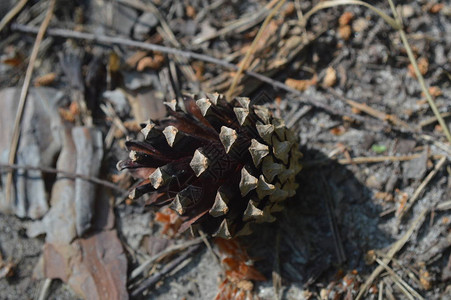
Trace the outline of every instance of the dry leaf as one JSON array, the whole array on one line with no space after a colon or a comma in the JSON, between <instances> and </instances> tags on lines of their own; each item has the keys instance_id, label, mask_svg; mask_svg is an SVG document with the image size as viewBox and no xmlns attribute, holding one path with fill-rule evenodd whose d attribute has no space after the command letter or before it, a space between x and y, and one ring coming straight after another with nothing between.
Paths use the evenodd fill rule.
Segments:
<instances>
[{"instance_id":1,"label":"dry leaf","mask_svg":"<svg viewBox=\"0 0 451 300\"><path fill-rule=\"evenodd\" d=\"M430 290L432 286L432 282L431 284L432 279L430 273L424 268L420 270L420 282L424 290Z\"/></svg>"},{"instance_id":2,"label":"dry leaf","mask_svg":"<svg viewBox=\"0 0 451 300\"><path fill-rule=\"evenodd\" d=\"M335 85L336 84L336 80L337 78L335 69L331 67L328 67L326 71L326 74L323 80L323 85L327 87L331 87Z\"/></svg>"},{"instance_id":3,"label":"dry leaf","mask_svg":"<svg viewBox=\"0 0 451 300\"><path fill-rule=\"evenodd\" d=\"M312 79L305 80L301 80L289 78L285 80L285 84L290 87L296 89L300 91L304 91L311 86L316 84L317 82L317 78L316 73L312 78Z\"/></svg>"},{"instance_id":4,"label":"dry leaf","mask_svg":"<svg viewBox=\"0 0 451 300\"><path fill-rule=\"evenodd\" d=\"M35 79L34 84L36 87L43 86L48 86L52 84L55 81L56 77L56 73L48 73L48 74L41 76Z\"/></svg>"},{"instance_id":5,"label":"dry leaf","mask_svg":"<svg viewBox=\"0 0 451 300\"><path fill-rule=\"evenodd\" d=\"M153 69L156 70L160 68L163 65L164 61L164 56L160 54L155 54L153 58L151 57L145 57L140 60L139 61L137 65L137 71L141 72L147 68Z\"/></svg>"},{"instance_id":6,"label":"dry leaf","mask_svg":"<svg viewBox=\"0 0 451 300\"><path fill-rule=\"evenodd\" d=\"M349 40L351 36L352 32L351 26L350 25L347 25L339 27L338 32L339 37L343 39L344 40Z\"/></svg>"},{"instance_id":7,"label":"dry leaf","mask_svg":"<svg viewBox=\"0 0 451 300\"><path fill-rule=\"evenodd\" d=\"M340 126L333 128L330 130L330 133L336 136L340 136L346 132L346 129L342 126L340 124Z\"/></svg>"},{"instance_id":8,"label":"dry leaf","mask_svg":"<svg viewBox=\"0 0 451 300\"><path fill-rule=\"evenodd\" d=\"M430 95L434 98L441 96L442 96L443 93L442 93L441 89L437 86L432 86L428 88ZM425 96L423 92L422 91L422 96Z\"/></svg>"},{"instance_id":9,"label":"dry leaf","mask_svg":"<svg viewBox=\"0 0 451 300\"><path fill-rule=\"evenodd\" d=\"M295 11L295 6L293 2L288 2L290 3L287 3L284 10L282 14L284 16L290 16L294 14L296 10Z\"/></svg>"},{"instance_id":10,"label":"dry leaf","mask_svg":"<svg viewBox=\"0 0 451 300\"><path fill-rule=\"evenodd\" d=\"M189 18L194 19L196 15L196 12L194 7L190 5L189 4L186 8L186 14Z\"/></svg>"},{"instance_id":11,"label":"dry leaf","mask_svg":"<svg viewBox=\"0 0 451 300\"><path fill-rule=\"evenodd\" d=\"M342 26L349 25L353 18L354 18L354 14L351 12L345 12L340 16L339 21L340 28Z\"/></svg>"},{"instance_id":12,"label":"dry leaf","mask_svg":"<svg viewBox=\"0 0 451 300\"><path fill-rule=\"evenodd\" d=\"M443 9L444 5L443 3L437 3L433 5L432 6L429 10L430 13L434 14L438 13Z\"/></svg>"},{"instance_id":13,"label":"dry leaf","mask_svg":"<svg viewBox=\"0 0 451 300\"><path fill-rule=\"evenodd\" d=\"M418 67L420 72L423 76L427 73L429 65L428 59L424 57L420 57L417 61ZM410 76L416 78L416 74L414 68L412 64L409 64L408 68Z\"/></svg>"}]
</instances>

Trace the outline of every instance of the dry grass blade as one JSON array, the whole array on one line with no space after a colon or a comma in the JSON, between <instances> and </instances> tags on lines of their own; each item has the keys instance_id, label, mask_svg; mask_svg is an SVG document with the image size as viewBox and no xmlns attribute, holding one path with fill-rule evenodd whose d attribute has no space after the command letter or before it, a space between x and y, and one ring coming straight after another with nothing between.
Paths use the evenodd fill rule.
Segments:
<instances>
[{"instance_id":1,"label":"dry grass blade","mask_svg":"<svg viewBox=\"0 0 451 300\"><path fill-rule=\"evenodd\" d=\"M426 186L443 166L448 158L445 156L440 159L440 160L436 165L434 169L430 172L420 185L415 191L410 200L406 205L400 212L398 218L400 220L402 219L411 208L416 201L419 197Z\"/></svg>"},{"instance_id":2,"label":"dry grass blade","mask_svg":"<svg viewBox=\"0 0 451 300\"><path fill-rule=\"evenodd\" d=\"M20 125L24 111L25 106L29 87L30 85L35 63L38 53L39 47L49 24L52 17L55 6L56 0L51 0L48 7L46 15L39 29L30 57L29 63L26 72L24 82L22 87L17 111L15 119L14 128L12 137L11 144L9 151L8 163L13 166L16 156L16 151L17 151L20 134ZM7 175L5 192L6 200L7 205L10 206L11 202L11 187L13 183L13 171L11 170Z\"/></svg>"},{"instance_id":3,"label":"dry grass blade","mask_svg":"<svg viewBox=\"0 0 451 300\"><path fill-rule=\"evenodd\" d=\"M398 251L402 249L409 239L415 230L420 227L423 222L426 215L429 211L429 209L424 209L419 215L412 223L408 230L404 234L390 249L386 256L382 261L386 265L390 263L391 259L395 256ZM359 292L355 300L358 300L362 298L364 294L374 281L385 268L379 265L372 273L365 282L360 288Z\"/></svg>"},{"instance_id":4,"label":"dry grass blade","mask_svg":"<svg viewBox=\"0 0 451 300\"><path fill-rule=\"evenodd\" d=\"M175 252L180 251L192 246L202 243L203 241L202 237L200 237L182 244L180 244L169 247L165 250L159 253L158 253L151 257L135 269L132 272L130 276L130 281L134 279L142 273L149 265L158 260L166 256Z\"/></svg>"},{"instance_id":5,"label":"dry grass blade","mask_svg":"<svg viewBox=\"0 0 451 300\"><path fill-rule=\"evenodd\" d=\"M241 64L237 72L229 89L226 94L226 98L229 102L231 100L234 90L245 68L247 68L251 55L254 53L256 46L268 24L277 12L285 2L285 0L280 0L280 2L272 9L270 13L265 19L256 36L253 41L244 58L241 62Z\"/></svg>"},{"instance_id":6,"label":"dry grass blade","mask_svg":"<svg viewBox=\"0 0 451 300\"><path fill-rule=\"evenodd\" d=\"M5 28L7 24L9 24L14 17L21 11L26 4L27 4L28 0L21 0L6 14L0 22L0 32Z\"/></svg>"},{"instance_id":7,"label":"dry grass blade","mask_svg":"<svg viewBox=\"0 0 451 300\"><path fill-rule=\"evenodd\" d=\"M127 191L119 187L118 185L111 182L94 177L89 176L81 174L73 173L60 170L52 168L44 167L39 167L26 165L6 164L0 164L0 169L19 170L19 169L28 170L35 170L40 171L44 173L57 174L63 175L64 177L74 179L79 178L93 183L98 184L123 193L127 193Z\"/></svg>"},{"instance_id":8,"label":"dry grass blade","mask_svg":"<svg viewBox=\"0 0 451 300\"><path fill-rule=\"evenodd\" d=\"M114 37L98 34L94 34L79 32L71 30L59 29L49 29L47 33L50 35L60 37L78 39L82 39L88 41L111 45L114 44L160 52L207 62L232 70L238 70L239 68L234 64L206 55L189 51L181 50L164 46L149 43L141 42L119 37ZM253 77L274 87L284 90L300 97L299 102L321 109L332 115L339 116L345 116L357 120L365 120L360 116L356 115L334 109L327 104L304 97L303 93L283 83L262 74L247 70L249 71L244 71L245 74ZM38 31L36 27L18 24L13 24L12 29L22 32L35 33Z\"/></svg>"},{"instance_id":9,"label":"dry grass blade","mask_svg":"<svg viewBox=\"0 0 451 300\"><path fill-rule=\"evenodd\" d=\"M390 25L394 29L398 31L409 58L421 87L432 110L443 130L449 142L451 143L451 134L448 127L440 114L434 101L428 89L423 76L420 71L414 55L409 43L405 32L402 28L402 23L393 3L392 0L388 0L395 19L389 16L377 8L365 2L356 0L338 0L334 1L325 1L318 4L305 14L303 21L303 25L305 26L309 18L315 13L320 10L327 8L344 5L361 5L370 9L376 13Z\"/></svg>"},{"instance_id":10,"label":"dry grass blade","mask_svg":"<svg viewBox=\"0 0 451 300\"><path fill-rule=\"evenodd\" d=\"M447 125L440 113L432 97L426 84L423 76L420 71L416 60L407 38L405 31L401 28L395 28L399 31L400 36L408 55L408 57L414 69L416 76L424 94L425 94L427 101L443 130L447 138L449 143L451 143L451 134ZM392 10L392 12L396 19L398 24L401 24L401 19L396 10L392 0L389 0L390 5Z\"/></svg>"},{"instance_id":11,"label":"dry grass blade","mask_svg":"<svg viewBox=\"0 0 451 300\"><path fill-rule=\"evenodd\" d=\"M320 10L337 6L346 5L361 5L366 7L370 9L377 14L383 19L391 26L395 29L400 29L400 26L395 19L392 18L379 9L365 2L356 0L336 0L334 1L327 1L321 2L315 6L309 11L304 15L303 21L305 25L310 17L315 13Z\"/></svg>"},{"instance_id":12,"label":"dry grass blade","mask_svg":"<svg viewBox=\"0 0 451 300\"><path fill-rule=\"evenodd\" d=\"M406 291L406 296L412 299L425 299L409 285L398 275L386 264L378 258L377 257L376 261L380 266L384 267L384 268L390 275L394 277L395 281L396 282L397 282L402 286L404 291ZM416 297L414 298L412 297L412 293Z\"/></svg>"},{"instance_id":13,"label":"dry grass blade","mask_svg":"<svg viewBox=\"0 0 451 300\"><path fill-rule=\"evenodd\" d=\"M340 164L344 165L355 164L366 164L386 162L407 161L415 159L421 157L422 154L411 154L413 155L393 156L385 156L363 157L356 157L349 159L341 159L335 160ZM326 164L330 164L330 159L323 159L321 160L308 161L303 164L304 168L308 168L320 165ZM442 159L447 157L441 156L434 156L431 158L437 158Z\"/></svg>"}]
</instances>

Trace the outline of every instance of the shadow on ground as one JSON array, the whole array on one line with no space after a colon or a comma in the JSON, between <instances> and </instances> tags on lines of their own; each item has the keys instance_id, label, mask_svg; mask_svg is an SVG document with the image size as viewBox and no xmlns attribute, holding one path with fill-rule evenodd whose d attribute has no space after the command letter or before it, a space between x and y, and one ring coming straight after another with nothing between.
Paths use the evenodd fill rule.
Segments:
<instances>
[{"instance_id":1,"label":"shadow on ground","mask_svg":"<svg viewBox=\"0 0 451 300\"><path fill-rule=\"evenodd\" d=\"M320 151L308 149L302 149L305 161L325 160L323 165L302 170L297 179L300 185L295 198L287 201L285 211L279 215L277 223L261 225L252 236L243 239L243 243L247 246L252 257L259 260L256 266L269 280L272 272L276 267L276 256L278 256L283 285L295 283L305 287L313 284L322 283L328 285L340 269L345 273L355 270L363 277L371 271L371 267L365 266L364 255L368 250L384 248L392 242L378 227L380 208L372 203L371 191L361 184L346 167L326 158ZM333 234L333 228L335 224L337 234ZM340 236L338 243L334 237ZM343 249L340 255L340 243Z\"/></svg>"}]
</instances>

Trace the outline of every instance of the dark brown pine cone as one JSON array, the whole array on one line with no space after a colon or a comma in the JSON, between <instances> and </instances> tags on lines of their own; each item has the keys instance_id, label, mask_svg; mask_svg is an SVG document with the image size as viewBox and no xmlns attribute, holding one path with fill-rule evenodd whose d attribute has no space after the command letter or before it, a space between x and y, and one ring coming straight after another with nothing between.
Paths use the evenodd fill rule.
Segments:
<instances>
[{"instance_id":1,"label":"dark brown pine cone","mask_svg":"<svg viewBox=\"0 0 451 300\"><path fill-rule=\"evenodd\" d=\"M126 145L130 152L129 159L118 162L118 170L128 169L136 177L145 180L130 193L130 198L134 199L146 193L150 193L149 205L168 205L183 218L184 222L180 230L184 230L193 224L200 224L205 231L216 236L227 238L251 233L251 223L270 222L276 220L272 214L283 209L282 201L294 195L298 185L295 181L295 176L301 169L297 140L293 132L286 128L283 121L273 117L266 107L250 104L249 98L237 97L230 103L226 102L222 94L209 94L204 98L196 99L186 96L181 108L175 100L167 104L170 108L169 117L161 121L144 123L141 130L145 137L145 141L128 141Z\"/></svg>"}]
</instances>

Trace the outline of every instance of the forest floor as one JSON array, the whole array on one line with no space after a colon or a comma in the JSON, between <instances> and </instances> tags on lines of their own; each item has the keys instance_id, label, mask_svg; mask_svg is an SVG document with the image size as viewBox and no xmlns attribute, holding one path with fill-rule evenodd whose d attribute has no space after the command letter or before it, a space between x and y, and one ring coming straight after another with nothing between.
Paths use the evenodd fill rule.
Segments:
<instances>
[{"instance_id":1,"label":"forest floor","mask_svg":"<svg viewBox=\"0 0 451 300\"><path fill-rule=\"evenodd\" d=\"M451 294L451 142L448 138L451 119L451 4L446 1L395 1L396 11L402 21L401 31L385 21L395 20L388 1L368 1L392 19L385 19L366 6L348 4L311 11L318 4L325 6L330 1L207 1L84 0L1 1L0 7L0 299L215 299L228 299L232 294L265 299L442 299ZM126 198L133 179L126 173L116 171L116 162L127 157L125 139L139 137L139 123L166 116L164 101L180 98L184 93L198 94L204 92L246 96L267 106L299 135L304 167L297 179L300 187L273 224L262 224L253 235L240 239L233 253L220 252L217 241L206 236L194 237L188 232L173 235L174 214L166 210L149 209ZM245 275L223 263L227 255L241 263L240 267L263 275L265 279ZM418 64L419 77L409 56L408 48ZM21 133L18 143L13 140L15 128ZM235 277L226 276L225 270L237 272ZM234 256L241 251L245 262ZM422 77L429 95L425 94L421 81Z\"/></svg>"}]
</instances>

